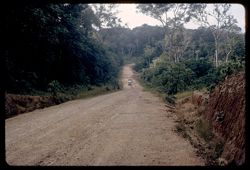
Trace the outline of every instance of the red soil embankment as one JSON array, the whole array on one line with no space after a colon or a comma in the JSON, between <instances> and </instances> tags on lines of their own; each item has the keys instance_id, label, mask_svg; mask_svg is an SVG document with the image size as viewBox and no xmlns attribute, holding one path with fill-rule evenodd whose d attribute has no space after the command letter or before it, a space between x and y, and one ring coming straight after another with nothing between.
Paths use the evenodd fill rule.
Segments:
<instances>
[{"instance_id":1,"label":"red soil embankment","mask_svg":"<svg viewBox=\"0 0 250 170\"><path fill-rule=\"evenodd\" d=\"M10 94L6 94L5 97L5 112L6 118L22 113L33 111L33 110L42 108L54 105L57 103L55 103L56 101L52 98L54 97L46 96L38 96L22 95Z\"/></svg>"},{"instance_id":2,"label":"red soil embankment","mask_svg":"<svg viewBox=\"0 0 250 170\"><path fill-rule=\"evenodd\" d=\"M226 80L218 85L211 94L209 98L207 107L204 114L205 118L209 120L212 124L214 133L223 139L225 144L223 150L223 154L222 152L221 158L225 159L229 163L234 163L241 166L245 161L245 72L241 72L237 74L229 76Z\"/></svg>"}]
</instances>

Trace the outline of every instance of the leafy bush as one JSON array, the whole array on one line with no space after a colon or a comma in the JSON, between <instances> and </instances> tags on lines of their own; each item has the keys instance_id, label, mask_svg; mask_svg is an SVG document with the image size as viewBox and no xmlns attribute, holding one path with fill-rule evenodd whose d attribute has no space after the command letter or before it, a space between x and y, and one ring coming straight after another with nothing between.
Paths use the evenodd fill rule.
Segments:
<instances>
[{"instance_id":1,"label":"leafy bush","mask_svg":"<svg viewBox=\"0 0 250 170\"><path fill-rule=\"evenodd\" d=\"M153 67L146 69L143 70L141 78L148 84L162 92L167 93L165 94L171 95L175 94L178 92L183 91L188 89L188 88L192 83L194 78L194 74L192 70L188 68L186 68L184 64L180 63L177 63L166 62L158 64L157 67Z\"/></svg>"},{"instance_id":2,"label":"leafy bush","mask_svg":"<svg viewBox=\"0 0 250 170\"><path fill-rule=\"evenodd\" d=\"M166 95L165 99L168 103L173 104L175 104L175 101L176 97L172 95Z\"/></svg>"},{"instance_id":3,"label":"leafy bush","mask_svg":"<svg viewBox=\"0 0 250 170\"><path fill-rule=\"evenodd\" d=\"M191 69L195 74L196 78L199 78L208 74L209 70L213 68L213 66L212 62L209 61L204 59L200 59L198 60L189 60L185 62L186 67Z\"/></svg>"},{"instance_id":4,"label":"leafy bush","mask_svg":"<svg viewBox=\"0 0 250 170\"><path fill-rule=\"evenodd\" d=\"M52 95L52 96L56 97L58 92L62 91L63 90L63 86L56 80L54 80L48 84L48 90Z\"/></svg>"},{"instance_id":5,"label":"leafy bush","mask_svg":"<svg viewBox=\"0 0 250 170\"><path fill-rule=\"evenodd\" d=\"M203 78L207 81L206 85L210 91L221 81L222 81L226 78L225 77L238 72L244 70L244 64L239 61L231 61L227 63L225 63L221 65L217 68L215 69L211 69L208 74Z\"/></svg>"}]
</instances>

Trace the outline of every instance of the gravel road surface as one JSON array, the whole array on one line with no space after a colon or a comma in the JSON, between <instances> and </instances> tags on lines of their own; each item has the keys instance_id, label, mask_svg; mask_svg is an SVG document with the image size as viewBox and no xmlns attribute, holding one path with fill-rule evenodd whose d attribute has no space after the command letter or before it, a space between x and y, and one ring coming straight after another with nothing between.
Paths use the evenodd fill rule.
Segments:
<instances>
[{"instance_id":1,"label":"gravel road surface","mask_svg":"<svg viewBox=\"0 0 250 170\"><path fill-rule=\"evenodd\" d=\"M123 69L122 79L124 86L123 90L116 92L86 99L74 100L58 105L23 114L7 119L5 127L6 162L10 165L54 165L71 166L102 165L106 166L113 165L155 165L159 166L180 165L204 165L204 161L200 158L196 156L194 149L187 140L183 138L173 131L176 123L170 113L166 112L166 108L163 103L159 98L143 89L134 78L134 74L130 65L126 65ZM128 79L132 79L132 85L128 86Z\"/></svg>"}]
</instances>

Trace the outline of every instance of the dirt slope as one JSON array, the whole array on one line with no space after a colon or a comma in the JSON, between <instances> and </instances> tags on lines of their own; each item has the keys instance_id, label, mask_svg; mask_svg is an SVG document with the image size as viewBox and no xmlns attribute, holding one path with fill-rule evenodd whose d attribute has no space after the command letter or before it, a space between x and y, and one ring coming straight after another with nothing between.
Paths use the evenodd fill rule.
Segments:
<instances>
[{"instance_id":1,"label":"dirt slope","mask_svg":"<svg viewBox=\"0 0 250 170\"><path fill-rule=\"evenodd\" d=\"M123 77L124 89L121 91L88 99L71 101L55 106L23 114L12 118L6 119L5 123L6 131L6 160L9 165L111 165L204 165L203 161L195 155L195 151L187 140L176 134L173 130L175 127L175 121L169 116L173 113L166 112L166 108L160 99L148 92L143 91L142 88L133 77L134 76L130 66L125 66L123 72ZM132 87L127 85L127 78L133 78L133 83Z\"/></svg>"},{"instance_id":2,"label":"dirt slope","mask_svg":"<svg viewBox=\"0 0 250 170\"><path fill-rule=\"evenodd\" d=\"M225 146L224 144L223 152L221 156L224 159L229 163L234 163L241 166L245 161L245 72L241 72L236 75L233 75L229 77L223 82L219 85L218 85L210 96L207 107L206 106L205 116L212 124L214 132L220 137L224 140Z\"/></svg>"},{"instance_id":3,"label":"dirt slope","mask_svg":"<svg viewBox=\"0 0 250 170\"><path fill-rule=\"evenodd\" d=\"M45 96L37 96L23 95L9 94L5 94L5 114L6 118L22 113L33 111L33 110L42 108L47 107L58 104L54 99L53 101L53 97Z\"/></svg>"}]
</instances>

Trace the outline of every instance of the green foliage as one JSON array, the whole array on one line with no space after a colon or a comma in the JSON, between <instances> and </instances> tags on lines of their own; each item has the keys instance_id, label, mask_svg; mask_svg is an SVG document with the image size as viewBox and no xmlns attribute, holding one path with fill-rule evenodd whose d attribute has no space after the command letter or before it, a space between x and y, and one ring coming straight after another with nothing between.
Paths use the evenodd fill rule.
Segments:
<instances>
[{"instance_id":1,"label":"green foliage","mask_svg":"<svg viewBox=\"0 0 250 170\"><path fill-rule=\"evenodd\" d=\"M128 28L121 27L105 28L101 29L99 32L105 45L112 51L118 55L122 57L126 57L126 61L127 59L129 63L130 62L137 60L139 62L147 63L147 62L144 57L147 57L144 55L145 49L148 46L155 49L153 56L156 52L158 54L155 56L159 56L162 51L161 47L161 43L159 42L162 38L164 34L163 28L156 26L150 26L145 24L143 25L135 28L131 30Z\"/></svg>"},{"instance_id":2,"label":"green foliage","mask_svg":"<svg viewBox=\"0 0 250 170\"><path fill-rule=\"evenodd\" d=\"M234 73L244 69L244 65L240 62L239 61L233 62L235 61L230 61L230 62L223 64L219 66L218 71L220 73L220 77L223 78Z\"/></svg>"},{"instance_id":3,"label":"green foliage","mask_svg":"<svg viewBox=\"0 0 250 170\"><path fill-rule=\"evenodd\" d=\"M118 55L109 50L100 42L93 38L93 34L99 34L93 29L92 25L98 26L98 18L92 10L87 4L56 4L38 5L28 4L23 4L7 6L6 9L4 32L8 33L8 38L5 50L3 54L6 62L7 75L6 88L10 92L20 93L24 91L30 92L33 89L46 91L48 83L52 91L55 95L57 84L54 80L57 80L65 86L72 86L76 84L87 85L101 85L111 82L117 78L120 67L122 63Z\"/></svg>"},{"instance_id":4,"label":"green foliage","mask_svg":"<svg viewBox=\"0 0 250 170\"><path fill-rule=\"evenodd\" d=\"M49 92L53 95L51 96L55 96L56 97L58 92L63 90L63 86L56 80L54 80L48 84L48 92Z\"/></svg>"},{"instance_id":5,"label":"green foliage","mask_svg":"<svg viewBox=\"0 0 250 170\"><path fill-rule=\"evenodd\" d=\"M175 63L167 60L162 60L153 65L148 68L142 69L141 78L148 86L157 90L157 91L166 95L165 100L170 103L174 103L175 99L171 96L176 94L176 93L184 91L197 89L201 89L205 87L209 90L213 89L217 83L218 84L221 81L227 76L234 73L244 69L244 65L239 61L231 61L227 63L223 64L216 68L211 62L203 59L199 60L188 60L184 62Z\"/></svg>"},{"instance_id":6,"label":"green foliage","mask_svg":"<svg viewBox=\"0 0 250 170\"><path fill-rule=\"evenodd\" d=\"M201 27L195 31L186 30L187 33L183 36L192 36L191 40L192 40L184 52L183 57L180 61L176 60L172 60L168 51L161 51L161 53L155 54L150 57L152 47L145 43L144 53L142 54L143 58L137 61L134 67L135 70L142 73L141 77L148 85L163 93L167 95L171 94L175 94L182 91L196 89L200 89L206 87L211 90L217 84L225 78L226 76L244 69L244 41L241 34L237 34L238 38L236 44L241 47L233 48L233 55L236 51L238 55L232 56L229 62L225 62L219 61L222 63L216 68L214 65L212 56L214 52L214 42L211 30ZM157 58L157 62L152 61ZM241 50L241 53L237 52Z\"/></svg>"},{"instance_id":7,"label":"green foliage","mask_svg":"<svg viewBox=\"0 0 250 170\"><path fill-rule=\"evenodd\" d=\"M165 99L168 103L173 104L175 104L175 101L176 97L172 95L166 95Z\"/></svg>"},{"instance_id":8,"label":"green foliage","mask_svg":"<svg viewBox=\"0 0 250 170\"><path fill-rule=\"evenodd\" d=\"M146 82L160 91L170 95L176 94L178 92L182 91L187 90L190 85L192 84L194 76L194 74L191 69L185 67L185 65L181 63L176 64L171 62L165 62L161 63L155 67L153 67L146 69L142 72L142 79Z\"/></svg>"},{"instance_id":9,"label":"green foliage","mask_svg":"<svg viewBox=\"0 0 250 170\"><path fill-rule=\"evenodd\" d=\"M140 11L153 17L164 16L164 13L174 10L180 7L180 11L184 11L183 16L176 18L176 24L172 18L166 18L165 27L143 25L132 29L116 26L119 20L111 10L112 6L100 5L95 12L86 4L50 4L40 5L28 4L10 5L6 7L4 19L5 24L2 30L9 37L5 43L3 54L6 64L6 87L8 92L23 93L30 93L34 90L46 91L49 85L52 93L56 94L58 90L56 86L73 87L78 84L84 88L95 86L104 86L108 84L113 84L113 87L107 87L110 89L120 88L120 84L117 80L119 73L120 67L123 63L123 57L126 56L126 62L135 61L134 69L142 73L141 77L148 85L167 95L173 95L178 92L205 87L213 87L226 76L238 71L244 69L245 51L245 45L244 34L228 31L221 37L221 41L227 40L227 35L234 38L234 44L227 63L224 62L224 54L228 53L226 46L223 52L219 53L219 67L215 68L212 63L215 47L215 43L211 29L205 27L201 27L195 30L186 29L182 26L191 16L195 14L195 8L201 9L201 6L193 4L184 5L178 4L157 4L153 5L147 4L142 4L137 7ZM93 29L93 26L99 27L100 30ZM157 58L162 59L156 63L154 62ZM112 28L100 28L105 25ZM174 25L178 25L178 29L174 27ZM183 14L178 13L178 17ZM171 60L173 58L177 59L175 61ZM61 83L59 85L55 80Z\"/></svg>"},{"instance_id":10,"label":"green foliage","mask_svg":"<svg viewBox=\"0 0 250 170\"><path fill-rule=\"evenodd\" d=\"M190 68L195 74L196 78L199 78L203 76L208 74L208 71L212 68L213 68L212 62L208 61L209 60L200 59L198 60L189 60L185 62L186 67Z\"/></svg>"},{"instance_id":11,"label":"green foliage","mask_svg":"<svg viewBox=\"0 0 250 170\"><path fill-rule=\"evenodd\" d=\"M94 8L96 16L99 18L99 27L116 27L120 26L121 20L116 16L117 12L118 11L112 11L118 6L115 4L92 4L91 7Z\"/></svg>"},{"instance_id":12,"label":"green foliage","mask_svg":"<svg viewBox=\"0 0 250 170\"><path fill-rule=\"evenodd\" d=\"M245 69L244 63L243 63L239 61L232 61L223 64L218 67L218 68L210 70L210 71L206 77L207 82L207 86L210 91L213 90L216 85L217 84L225 79L225 77L230 75L236 73Z\"/></svg>"}]
</instances>

